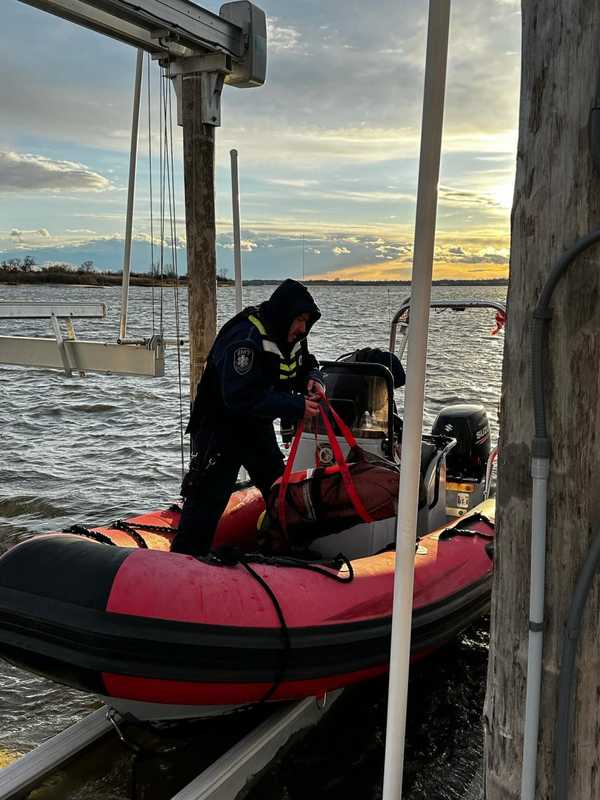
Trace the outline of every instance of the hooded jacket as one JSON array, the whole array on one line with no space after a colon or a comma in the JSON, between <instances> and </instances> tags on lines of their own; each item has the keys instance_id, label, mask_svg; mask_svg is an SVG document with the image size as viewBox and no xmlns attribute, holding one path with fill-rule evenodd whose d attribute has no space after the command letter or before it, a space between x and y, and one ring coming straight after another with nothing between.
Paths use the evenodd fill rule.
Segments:
<instances>
[{"instance_id":1,"label":"hooded jacket","mask_svg":"<svg viewBox=\"0 0 600 800\"><path fill-rule=\"evenodd\" d=\"M296 421L304 417L304 392L309 379L313 378L322 382L316 359L310 354L305 337L292 345L286 341L292 323L297 316L308 312L307 334L321 314L308 290L300 283L287 278L274 292L270 298L258 307L248 307L227 322L219 332L208 356L205 369L199 384L187 432L196 433L202 429L224 423L272 422L276 417Z\"/></svg>"}]
</instances>

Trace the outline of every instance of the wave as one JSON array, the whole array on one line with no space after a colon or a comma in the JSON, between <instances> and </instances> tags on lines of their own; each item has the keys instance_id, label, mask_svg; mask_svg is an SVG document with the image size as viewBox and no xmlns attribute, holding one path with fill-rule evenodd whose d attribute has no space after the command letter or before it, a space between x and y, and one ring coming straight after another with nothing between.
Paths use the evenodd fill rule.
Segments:
<instances>
[{"instance_id":1,"label":"wave","mask_svg":"<svg viewBox=\"0 0 600 800\"><path fill-rule=\"evenodd\" d=\"M23 495L17 495L6 498L0 498L0 515L9 518L13 518L25 515L48 518L55 518L64 516L68 513L67 509L54 505L46 499L35 496Z\"/></svg>"},{"instance_id":2,"label":"wave","mask_svg":"<svg viewBox=\"0 0 600 800\"><path fill-rule=\"evenodd\" d=\"M88 413L101 413L111 411L119 411L118 405L102 403L88 404L82 403L84 404L72 405L69 406L67 410Z\"/></svg>"}]
</instances>

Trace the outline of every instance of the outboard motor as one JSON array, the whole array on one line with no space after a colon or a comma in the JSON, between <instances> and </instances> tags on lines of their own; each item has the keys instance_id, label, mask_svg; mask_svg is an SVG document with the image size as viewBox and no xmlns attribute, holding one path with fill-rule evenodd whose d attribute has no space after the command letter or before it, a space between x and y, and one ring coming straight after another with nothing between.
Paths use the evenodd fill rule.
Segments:
<instances>
[{"instance_id":1,"label":"outboard motor","mask_svg":"<svg viewBox=\"0 0 600 800\"><path fill-rule=\"evenodd\" d=\"M491 449L491 440L489 423L485 409L481 405L467 404L458 404L445 407L439 413L432 430L432 434L448 436L457 439L457 444L449 454L447 461L448 475L460 480L467 479L478 481L485 477L487 462Z\"/></svg>"},{"instance_id":2,"label":"outboard motor","mask_svg":"<svg viewBox=\"0 0 600 800\"><path fill-rule=\"evenodd\" d=\"M439 413L432 430L432 434L440 434L455 438L458 444L449 452L447 459L447 516L461 516L484 499L486 468L491 449L491 437L489 423L485 409L481 405L469 404L459 404L445 407Z\"/></svg>"}]
</instances>

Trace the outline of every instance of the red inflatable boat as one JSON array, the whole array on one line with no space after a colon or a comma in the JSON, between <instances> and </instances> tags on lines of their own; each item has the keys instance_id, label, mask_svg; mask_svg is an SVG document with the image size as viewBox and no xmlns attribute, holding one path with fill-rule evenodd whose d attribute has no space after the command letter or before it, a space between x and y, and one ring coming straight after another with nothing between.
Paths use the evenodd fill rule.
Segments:
<instances>
[{"instance_id":1,"label":"red inflatable boat","mask_svg":"<svg viewBox=\"0 0 600 800\"><path fill-rule=\"evenodd\" d=\"M203 559L167 552L179 512L174 508L130 519L114 527L34 537L14 547L0 559L0 655L11 662L59 682L99 695L115 708L148 718L196 717L266 700L281 700L316 695L381 674L388 665L395 552L391 549L361 558L309 561L236 554L252 549L263 501L255 488L235 493L221 522L215 545L228 547L220 557ZM441 646L488 609L491 589L494 503L487 501L461 518L421 538L416 549L412 650L415 660Z\"/></svg>"},{"instance_id":2,"label":"red inflatable boat","mask_svg":"<svg viewBox=\"0 0 600 800\"><path fill-rule=\"evenodd\" d=\"M168 552L180 513L177 506L91 530L76 525L69 532L36 536L14 547L0 558L0 656L26 669L95 694L120 711L129 711L139 718L164 719L222 713L249 704L314 696L385 673L388 667L395 560L395 517L366 521L333 534L315 515L309 550L300 557L266 557L257 553L257 521L265 505L257 489L247 488L234 493L213 542L215 557L199 558ZM430 434L423 435L417 522L412 640L412 659L421 658L453 638L459 631L486 612L490 604L494 526L494 502L490 499L490 432L484 408L478 405L461 404L442 408ZM353 436L327 438L317 424L297 441L298 469L307 470L316 462L326 468L340 448L358 444L364 452L397 465L401 447L401 430L395 411L392 373L380 363L322 362L330 403Z\"/></svg>"}]
</instances>

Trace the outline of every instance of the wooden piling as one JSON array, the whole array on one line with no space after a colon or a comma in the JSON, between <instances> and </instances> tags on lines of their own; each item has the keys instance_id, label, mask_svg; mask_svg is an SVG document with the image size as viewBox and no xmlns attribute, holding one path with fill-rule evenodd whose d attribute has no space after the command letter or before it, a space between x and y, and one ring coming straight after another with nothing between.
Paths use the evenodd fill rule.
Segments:
<instances>
[{"instance_id":1,"label":"wooden piling","mask_svg":"<svg viewBox=\"0 0 600 800\"><path fill-rule=\"evenodd\" d=\"M214 183L214 127L201 122L201 79L199 74L184 76L182 109L187 250L190 368L190 401L194 400L197 384L203 372L207 356L216 334L216 239Z\"/></svg>"}]
</instances>

